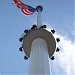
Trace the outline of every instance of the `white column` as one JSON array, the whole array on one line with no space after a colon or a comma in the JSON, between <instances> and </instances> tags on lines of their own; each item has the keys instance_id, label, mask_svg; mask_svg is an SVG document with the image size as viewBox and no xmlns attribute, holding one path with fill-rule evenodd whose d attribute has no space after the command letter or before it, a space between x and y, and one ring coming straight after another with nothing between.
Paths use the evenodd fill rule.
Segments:
<instances>
[{"instance_id":1,"label":"white column","mask_svg":"<svg viewBox=\"0 0 75 75\"><path fill-rule=\"evenodd\" d=\"M41 10L38 10L37 21L37 27L38 27L42 26L42 21L41 14Z\"/></svg>"},{"instance_id":2,"label":"white column","mask_svg":"<svg viewBox=\"0 0 75 75\"><path fill-rule=\"evenodd\" d=\"M48 56L48 48L47 44L45 40L41 38L36 38L38 39L35 39L32 43L30 56L29 63L29 75L50 75L49 63Z\"/></svg>"}]
</instances>

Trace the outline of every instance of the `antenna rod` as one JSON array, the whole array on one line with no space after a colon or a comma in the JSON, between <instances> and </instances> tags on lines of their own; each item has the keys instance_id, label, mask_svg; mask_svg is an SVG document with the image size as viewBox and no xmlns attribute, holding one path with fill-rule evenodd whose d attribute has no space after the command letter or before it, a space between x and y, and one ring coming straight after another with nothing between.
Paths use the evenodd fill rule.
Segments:
<instances>
[{"instance_id":1,"label":"antenna rod","mask_svg":"<svg viewBox=\"0 0 75 75\"><path fill-rule=\"evenodd\" d=\"M36 9L38 13L37 18L37 27L40 27L42 24L41 11L42 13L43 7L41 6L37 6Z\"/></svg>"}]
</instances>

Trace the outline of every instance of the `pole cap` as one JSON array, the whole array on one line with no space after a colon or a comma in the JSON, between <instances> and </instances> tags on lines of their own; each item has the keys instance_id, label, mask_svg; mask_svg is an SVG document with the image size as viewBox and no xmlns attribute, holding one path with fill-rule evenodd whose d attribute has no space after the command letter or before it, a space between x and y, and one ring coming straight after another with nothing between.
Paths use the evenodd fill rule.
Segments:
<instances>
[{"instance_id":1,"label":"pole cap","mask_svg":"<svg viewBox=\"0 0 75 75\"><path fill-rule=\"evenodd\" d=\"M39 9L40 10L41 10L42 13L43 7L39 5L39 6L36 7L37 13Z\"/></svg>"}]
</instances>

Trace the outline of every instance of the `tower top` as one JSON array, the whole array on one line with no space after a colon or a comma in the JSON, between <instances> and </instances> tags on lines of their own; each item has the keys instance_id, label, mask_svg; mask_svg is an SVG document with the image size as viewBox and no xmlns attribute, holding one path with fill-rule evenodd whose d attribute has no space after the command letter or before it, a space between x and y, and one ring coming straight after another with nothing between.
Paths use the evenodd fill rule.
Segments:
<instances>
[{"instance_id":1,"label":"tower top","mask_svg":"<svg viewBox=\"0 0 75 75\"><path fill-rule=\"evenodd\" d=\"M42 13L43 7L39 5L39 6L36 7L37 12L40 10Z\"/></svg>"},{"instance_id":2,"label":"tower top","mask_svg":"<svg viewBox=\"0 0 75 75\"><path fill-rule=\"evenodd\" d=\"M31 47L33 40L37 39L35 38L40 38L44 39L47 43L48 47L48 50L49 58L54 54L56 46L56 42L52 34L50 34L52 33L46 30L41 28L36 28L38 29L35 29L31 31L30 30L26 36L24 36L23 41L23 45L24 51L28 58L30 58Z\"/></svg>"}]
</instances>

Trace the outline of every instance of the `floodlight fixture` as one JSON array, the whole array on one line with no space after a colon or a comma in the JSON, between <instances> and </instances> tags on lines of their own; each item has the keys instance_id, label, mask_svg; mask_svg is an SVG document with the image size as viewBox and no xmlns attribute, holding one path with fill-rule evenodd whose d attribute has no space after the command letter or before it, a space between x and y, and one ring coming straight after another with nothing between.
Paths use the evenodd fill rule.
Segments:
<instances>
[{"instance_id":1,"label":"floodlight fixture","mask_svg":"<svg viewBox=\"0 0 75 75\"><path fill-rule=\"evenodd\" d=\"M58 38L55 40L58 42L61 40Z\"/></svg>"},{"instance_id":2,"label":"floodlight fixture","mask_svg":"<svg viewBox=\"0 0 75 75\"><path fill-rule=\"evenodd\" d=\"M20 47L19 50L20 51L22 52L24 50L22 48L24 47Z\"/></svg>"},{"instance_id":3,"label":"floodlight fixture","mask_svg":"<svg viewBox=\"0 0 75 75\"><path fill-rule=\"evenodd\" d=\"M53 55L51 58L51 60L54 60L55 59Z\"/></svg>"},{"instance_id":4,"label":"floodlight fixture","mask_svg":"<svg viewBox=\"0 0 75 75\"><path fill-rule=\"evenodd\" d=\"M56 52L59 52L60 50L57 46Z\"/></svg>"},{"instance_id":5,"label":"floodlight fixture","mask_svg":"<svg viewBox=\"0 0 75 75\"><path fill-rule=\"evenodd\" d=\"M27 60L28 59L27 56L24 56L24 59Z\"/></svg>"},{"instance_id":6,"label":"floodlight fixture","mask_svg":"<svg viewBox=\"0 0 75 75\"><path fill-rule=\"evenodd\" d=\"M46 25L44 25L39 28L47 28Z\"/></svg>"},{"instance_id":7,"label":"floodlight fixture","mask_svg":"<svg viewBox=\"0 0 75 75\"><path fill-rule=\"evenodd\" d=\"M24 31L27 35L28 31L28 30L24 30Z\"/></svg>"},{"instance_id":8,"label":"floodlight fixture","mask_svg":"<svg viewBox=\"0 0 75 75\"><path fill-rule=\"evenodd\" d=\"M34 25L33 25L31 29L32 30L36 28L38 26Z\"/></svg>"},{"instance_id":9,"label":"floodlight fixture","mask_svg":"<svg viewBox=\"0 0 75 75\"><path fill-rule=\"evenodd\" d=\"M53 32L51 33L55 34L55 30L54 29L50 31Z\"/></svg>"},{"instance_id":10,"label":"floodlight fixture","mask_svg":"<svg viewBox=\"0 0 75 75\"><path fill-rule=\"evenodd\" d=\"M19 41L22 42L23 38L19 38Z\"/></svg>"}]
</instances>

